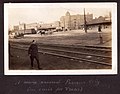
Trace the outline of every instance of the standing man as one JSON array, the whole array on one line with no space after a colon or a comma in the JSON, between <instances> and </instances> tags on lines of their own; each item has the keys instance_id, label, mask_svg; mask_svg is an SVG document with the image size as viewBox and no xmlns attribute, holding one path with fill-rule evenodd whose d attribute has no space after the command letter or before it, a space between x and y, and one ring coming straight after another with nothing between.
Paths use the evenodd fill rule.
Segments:
<instances>
[{"instance_id":1,"label":"standing man","mask_svg":"<svg viewBox=\"0 0 120 94\"><path fill-rule=\"evenodd\" d=\"M101 30L102 28L100 24L98 27L98 31L100 40L100 44L104 43L103 42L102 31Z\"/></svg>"},{"instance_id":2,"label":"standing man","mask_svg":"<svg viewBox=\"0 0 120 94\"><path fill-rule=\"evenodd\" d=\"M38 49L38 45L37 47L36 42L37 41L33 40L31 45L30 46L28 52L29 57L30 55L31 64L31 68L33 68L33 62L35 58L36 60L38 65L38 69L42 69L39 67L39 62Z\"/></svg>"}]
</instances>

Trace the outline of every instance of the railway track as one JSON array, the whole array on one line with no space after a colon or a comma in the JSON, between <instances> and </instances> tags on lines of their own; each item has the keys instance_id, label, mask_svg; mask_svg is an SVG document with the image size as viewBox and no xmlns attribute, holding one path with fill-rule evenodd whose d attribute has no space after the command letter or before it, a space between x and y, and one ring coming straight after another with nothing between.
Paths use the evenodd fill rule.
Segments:
<instances>
[{"instance_id":1,"label":"railway track","mask_svg":"<svg viewBox=\"0 0 120 94\"><path fill-rule=\"evenodd\" d=\"M111 61L112 63L111 58L111 48L107 48L103 47L105 48L100 47L82 46L78 47L70 46L62 45L64 46L58 45L43 44L39 44L38 49L39 47L39 53L43 53L46 54L60 57L67 58L75 60L83 61L92 63L104 65L108 66L112 66ZM12 44L11 47L24 50L28 51L28 49L29 45L27 44Z\"/></svg>"}]
</instances>

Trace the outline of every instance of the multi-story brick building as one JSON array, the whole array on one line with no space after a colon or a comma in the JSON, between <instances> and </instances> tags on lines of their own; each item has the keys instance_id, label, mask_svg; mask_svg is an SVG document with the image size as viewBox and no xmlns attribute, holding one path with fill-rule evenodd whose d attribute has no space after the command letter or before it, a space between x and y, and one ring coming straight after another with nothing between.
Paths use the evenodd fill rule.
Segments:
<instances>
[{"instance_id":1,"label":"multi-story brick building","mask_svg":"<svg viewBox=\"0 0 120 94\"><path fill-rule=\"evenodd\" d=\"M61 27L67 29L67 30L74 29L78 29L82 28L80 27L82 23L83 25L84 21L84 15L76 14L78 15L70 15L69 11L68 13L67 11L64 17L63 15L60 19ZM86 21L88 22L92 20L93 20L93 14L89 14L89 12L86 16Z\"/></svg>"}]
</instances>

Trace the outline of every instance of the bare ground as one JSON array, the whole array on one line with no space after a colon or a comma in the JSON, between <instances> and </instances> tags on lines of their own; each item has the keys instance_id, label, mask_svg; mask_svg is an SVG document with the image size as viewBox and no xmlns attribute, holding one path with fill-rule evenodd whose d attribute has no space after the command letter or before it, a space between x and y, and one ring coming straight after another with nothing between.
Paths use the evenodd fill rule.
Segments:
<instances>
[{"instance_id":1,"label":"bare ground","mask_svg":"<svg viewBox=\"0 0 120 94\"><path fill-rule=\"evenodd\" d=\"M41 53L39 53L39 56L40 66L42 69L43 70L68 70L73 69L71 70L78 69L109 69L110 67L104 65L89 63L90 62L85 62L71 59L67 59L60 57L53 56ZM30 59L28 55L27 51L15 49L11 49L12 53L11 52L12 56L11 58L10 56L10 64L9 68L12 70L31 70L30 65ZM37 64L35 60L34 62L34 69L32 70L37 70Z\"/></svg>"},{"instance_id":2,"label":"bare ground","mask_svg":"<svg viewBox=\"0 0 120 94\"><path fill-rule=\"evenodd\" d=\"M82 31L78 30L78 31L58 32L52 34L54 35L47 35L43 36L39 35L28 35L23 38L17 39L10 39L10 41L17 42L17 43L21 42L28 43L32 43L30 42L34 39L37 40L37 43L52 44L70 45L87 45L104 46L111 46L111 33L109 29L103 31L103 39L104 43L103 44L99 44L99 37L97 31L90 31L86 34ZM72 69L106 69L110 68L110 67L102 65L89 63L88 62L78 61L70 59L67 59L60 57L53 56L45 54L39 53L39 56L40 66L42 69L43 70L59 70L63 69L67 70ZM14 57L10 57L9 68L13 70L30 70L30 60L27 51L22 50L14 49L11 48L11 53L13 56ZM34 65L34 69L36 70L37 68L37 64L35 60Z\"/></svg>"}]
</instances>

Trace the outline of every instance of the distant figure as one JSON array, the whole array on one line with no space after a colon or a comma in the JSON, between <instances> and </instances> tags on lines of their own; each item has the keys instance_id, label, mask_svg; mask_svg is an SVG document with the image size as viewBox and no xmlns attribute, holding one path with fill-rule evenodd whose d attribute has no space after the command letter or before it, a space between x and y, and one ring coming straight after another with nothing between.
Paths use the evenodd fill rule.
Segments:
<instances>
[{"instance_id":1,"label":"distant figure","mask_svg":"<svg viewBox=\"0 0 120 94\"><path fill-rule=\"evenodd\" d=\"M102 32L101 31L102 28L100 24L98 27L98 32Z\"/></svg>"},{"instance_id":2,"label":"distant figure","mask_svg":"<svg viewBox=\"0 0 120 94\"><path fill-rule=\"evenodd\" d=\"M98 31L100 40L100 44L104 43L103 42L102 31L101 29L102 29L101 25L100 24L98 27Z\"/></svg>"},{"instance_id":3,"label":"distant figure","mask_svg":"<svg viewBox=\"0 0 120 94\"><path fill-rule=\"evenodd\" d=\"M37 47L36 42L37 41L33 40L31 45L30 46L28 52L29 57L30 55L31 64L31 68L33 68L33 62L35 58L36 60L38 65L38 69L42 69L39 67L39 62L38 49L38 45Z\"/></svg>"}]
</instances>

